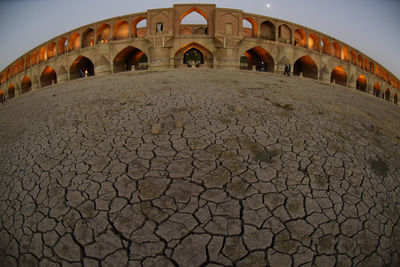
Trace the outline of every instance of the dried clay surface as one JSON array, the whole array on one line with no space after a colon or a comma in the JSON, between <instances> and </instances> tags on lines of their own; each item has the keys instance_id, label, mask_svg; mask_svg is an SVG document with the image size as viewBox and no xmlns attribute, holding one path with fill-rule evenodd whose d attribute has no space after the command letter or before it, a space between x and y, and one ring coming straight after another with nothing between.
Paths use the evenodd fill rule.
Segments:
<instances>
[{"instance_id":1,"label":"dried clay surface","mask_svg":"<svg viewBox=\"0 0 400 267\"><path fill-rule=\"evenodd\" d=\"M398 266L400 247L400 107L353 89L323 84L313 80L247 71L184 69L157 72L125 73L73 81L26 94L10 101L0 107L0 266L281 266Z\"/></svg>"}]
</instances>

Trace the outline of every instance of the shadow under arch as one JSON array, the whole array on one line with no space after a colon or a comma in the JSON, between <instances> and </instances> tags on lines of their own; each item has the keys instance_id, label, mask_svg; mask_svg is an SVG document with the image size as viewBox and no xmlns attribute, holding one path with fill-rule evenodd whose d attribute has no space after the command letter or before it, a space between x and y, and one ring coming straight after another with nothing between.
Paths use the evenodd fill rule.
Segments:
<instances>
[{"instance_id":1,"label":"shadow under arch","mask_svg":"<svg viewBox=\"0 0 400 267\"><path fill-rule=\"evenodd\" d=\"M331 73L331 84L334 80L335 82L335 83L343 86L347 86L347 74L345 70L340 66L338 66L334 68Z\"/></svg>"},{"instance_id":2,"label":"shadow under arch","mask_svg":"<svg viewBox=\"0 0 400 267\"><path fill-rule=\"evenodd\" d=\"M70 80L72 80L89 76L93 76L94 74L94 65L91 60L86 57L82 56L78 56L71 65L70 70Z\"/></svg>"},{"instance_id":3,"label":"shadow under arch","mask_svg":"<svg viewBox=\"0 0 400 267\"><path fill-rule=\"evenodd\" d=\"M57 83L57 75L55 71L52 67L46 66L46 67L43 71L40 78L40 83L42 88L48 86L52 85Z\"/></svg>"},{"instance_id":4,"label":"shadow under arch","mask_svg":"<svg viewBox=\"0 0 400 267\"><path fill-rule=\"evenodd\" d=\"M21 84L21 93L26 93L30 91L32 86L32 84L31 79L27 76L25 76L22 81Z\"/></svg>"},{"instance_id":5,"label":"shadow under arch","mask_svg":"<svg viewBox=\"0 0 400 267\"><path fill-rule=\"evenodd\" d=\"M304 77L318 80L318 68L316 64L313 59L309 56L303 56L296 60L296 61L293 68L293 75L300 76L300 73L302 73Z\"/></svg>"},{"instance_id":6,"label":"shadow under arch","mask_svg":"<svg viewBox=\"0 0 400 267\"><path fill-rule=\"evenodd\" d=\"M192 42L192 43L187 44L182 47L176 52L174 56L175 68L186 67L188 62L191 58L187 56L190 55L190 52L194 52L198 53L201 59L200 60L200 64L199 62L198 67L203 67L212 68L213 66L213 55L208 49L201 45L197 43Z\"/></svg>"},{"instance_id":7,"label":"shadow under arch","mask_svg":"<svg viewBox=\"0 0 400 267\"><path fill-rule=\"evenodd\" d=\"M135 47L129 46L119 52L115 57L113 63L114 69L114 73L116 73L126 71L131 71L133 66L136 70L143 69L147 69L148 67L148 59L146 54L141 50Z\"/></svg>"},{"instance_id":8,"label":"shadow under arch","mask_svg":"<svg viewBox=\"0 0 400 267\"><path fill-rule=\"evenodd\" d=\"M274 72L275 63L274 59L270 53L266 50L260 46L256 46L243 52L243 53L240 60L242 69L248 69L250 70L255 66L257 70L261 71ZM247 68L246 66L247 63Z\"/></svg>"}]
</instances>

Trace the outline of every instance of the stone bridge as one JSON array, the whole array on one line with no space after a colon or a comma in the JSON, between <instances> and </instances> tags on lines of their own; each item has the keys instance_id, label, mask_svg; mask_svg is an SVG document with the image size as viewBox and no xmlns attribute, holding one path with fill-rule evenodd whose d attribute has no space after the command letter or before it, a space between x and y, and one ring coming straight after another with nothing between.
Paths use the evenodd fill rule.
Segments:
<instances>
[{"instance_id":1,"label":"stone bridge","mask_svg":"<svg viewBox=\"0 0 400 267\"><path fill-rule=\"evenodd\" d=\"M218 8L213 4L177 4L171 8L153 9L146 12L112 18L83 26L49 40L20 57L0 73L0 89L4 91L7 98L12 98L27 92L55 84L90 76L103 76L118 72L148 69L152 70L187 67L261 70L280 74L284 73L285 65L290 64L292 74L318 80L327 83L334 83L367 92L397 104L400 87L399 80L381 65L356 49L328 35L294 23L260 15L246 13L241 10ZM194 11L204 18L204 25L184 24L184 19Z\"/></svg>"}]
</instances>

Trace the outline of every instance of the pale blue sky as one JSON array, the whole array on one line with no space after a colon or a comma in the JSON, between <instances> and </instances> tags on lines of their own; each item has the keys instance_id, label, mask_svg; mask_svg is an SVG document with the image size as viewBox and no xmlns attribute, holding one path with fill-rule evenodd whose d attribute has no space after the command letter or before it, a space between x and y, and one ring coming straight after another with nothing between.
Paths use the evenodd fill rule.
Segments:
<instances>
[{"instance_id":1,"label":"pale blue sky","mask_svg":"<svg viewBox=\"0 0 400 267\"><path fill-rule=\"evenodd\" d=\"M114 0L110 1L92 0L0 0L0 71L22 55L40 44L63 33L86 24L117 16L145 11L149 9L169 7L177 3L213 3L220 7L240 9L248 12L282 19L297 23L320 31L338 39L358 49L385 67L400 79L400 0L246 0L206 0L185 1L173 0ZM267 3L271 5L267 9Z\"/></svg>"}]
</instances>

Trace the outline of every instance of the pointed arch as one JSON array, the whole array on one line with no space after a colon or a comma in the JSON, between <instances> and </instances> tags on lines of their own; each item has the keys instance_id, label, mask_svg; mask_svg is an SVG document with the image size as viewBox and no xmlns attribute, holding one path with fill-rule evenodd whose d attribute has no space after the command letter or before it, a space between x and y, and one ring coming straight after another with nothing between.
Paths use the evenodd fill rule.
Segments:
<instances>
[{"instance_id":1,"label":"pointed arch","mask_svg":"<svg viewBox=\"0 0 400 267\"><path fill-rule=\"evenodd\" d=\"M107 43L110 38L110 36L111 28L109 24L102 24L97 28L97 32L96 43Z\"/></svg>"},{"instance_id":2,"label":"pointed arch","mask_svg":"<svg viewBox=\"0 0 400 267\"><path fill-rule=\"evenodd\" d=\"M368 58L364 58L364 69L369 72L370 70L370 66Z\"/></svg>"},{"instance_id":3,"label":"pointed arch","mask_svg":"<svg viewBox=\"0 0 400 267\"><path fill-rule=\"evenodd\" d=\"M201 54L202 61L201 61L199 66L209 67L207 68L213 67L213 55L207 48L200 44L193 42L187 44L183 46L178 50L177 51L174 56L175 68L183 67L187 66L183 63L185 59L185 55L189 50L196 51Z\"/></svg>"},{"instance_id":4,"label":"pointed arch","mask_svg":"<svg viewBox=\"0 0 400 267\"><path fill-rule=\"evenodd\" d=\"M71 65L70 68L70 79L72 80L89 76L93 76L94 74L94 66L92 62L89 58L82 56L78 56Z\"/></svg>"},{"instance_id":5,"label":"pointed arch","mask_svg":"<svg viewBox=\"0 0 400 267\"><path fill-rule=\"evenodd\" d=\"M70 37L68 42L69 48L70 51L77 50L79 50L81 46L81 39L79 33L73 33Z\"/></svg>"},{"instance_id":6,"label":"pointed arch","mask_svg":"<svg viewBox=\"0 0 400 267\"><path fill-rule=\"evenodd\" d=\"M135 70L141 69L147 69L148 59L146 54L141 50L135 47L129 46L119 52L115 57L113 63L114 69L114 73L126 71L131 71L133 67Z\"/></svg>"},{"instance_id":7,"label":"pointed arch","mask_svg":"<svg viewBox=\"0 0 400 267\"><path fill-rule=\"evenodd\" d=\"M357 66L361 69L363 69L363 59L360 53L358 56L358 61Z\"/></svg>"},{"instance_id":8,"label":"pointed arch","mask_svg":"<svg viewBox=\"0 0 400 267\"><path fill-rule=\"evenodd\" d=\"M57 48L57 54L60 55L65 54L63 53L67 52L68 44L67 38L63 37L58 41Z\"/></svg>"},{"instance_id":9,"label":"pointed arch","mask_svg":"<svg viewBox=\"0 0 400 267\"><path fill-rule=\"evenodd\" d=\"M346 62L349 62L349 52L347 47L343 46L341 52L342 52L341 55L341 59Z\"/></svg>"},{"instance_id":10,"label":"pointed arch","mask_svg":"<svg viewBox=\"0 0 400 267\"><path fill-rule=\"evenodd\" d=\"M52 85L53 83L56 84L57 82L57 76L55 71L52 67L48 66L46 66L41 75L40 82L42 88L48 86Z\"/></svg>"},{"instance_id":11,"label":"pointed arch","mask_svg":"<svg viewBox=\"0 0 400 267\"><path fill-rule=\"evenodd\" d=\"M43 61L47 60L47 48L46 46L42 46L40 50L39 57L39 62L43 62Z\"/></svg>"},{"instance_id":12,"label":"pointed arch","mask_svg":"<svg viewBox=\"0 0 400 267\"><path fill-rule=\"evenodd\" d=\"M341 59L341 51L340 46L337 42L333 42L332 49L333 51L332 56L337 57L335 58Z\"/></svg>"},{"instance_id":13,"label":"pointed arch","mask_svg":"<svg viewBox=\"0 0 400 267\"><path fill-rule=\"evenodd\" d=\"M353 50L351 52L351 62L353 65L357 65L357 59L356 52L357 51Z\"/></svg>"},{"instance_id":14,"label":"pointed arch","mask_svg":"<svg viewBox=\"0 0 400 267\"><path fill-rule=\"evenodd\" d=\"M125 39L129 37L129 25L127 21L125 20L120 20L114 25L113 40L116 40Z\"/></svg>"},{"instance_id":15,"label":"pointed arch","mask_svg":"<svg viewBox=\"0 0 400 267\"><path fill-rule=\"evenodd\" d=\"M39 54L37 50L35 50L32 54L32 66L36 65L38 62L38 54Z\"/></svg>"},{"instance_id":16,"label":"pointed arch","mask_svg":"<svg viewBox=\"0 0 400 267\"><path fill-rule=\"evenodd\" d=\"M198 13L200 15L207 21L207 26L209 22L209 19L206 13L200 9L196 7L193 7L183 12L179 19L180 24L181 24L185 17L194 12Z\"/></svg>"},{"instance_id":17,"label":"pointed arch","mask_svg":"<svg viewBox=\"0 0 400 267\"><path fill-rule=\"evenodd\" d=\"M93 29L91 28L89 28L85 30L82 35L82 48L89 47L93 47L94 45L94 37L95 33Z\"/></svg>"},{"instance_id":18,"label":"pointed arch","mask_svg":"<svg viewBox=\"0 0 400 267\"><path fill-rule=\"evenodd\" d=\"M30 91L32 86L32 84L31 79L27 76L25 76L22 81L21 84L21 93L25 93Z\"/></svg>"},{"instance_id":19,"label":"pointed arch","mask_svg":"<svg viewBox=\"0 0 400 267\"><path fill-rule=\"evenodd\" d=\"M7 91L8 93L8 98L10 99L15 97L15 87L11 82L10 84Z\"/></svg>"},{"instance_id":20,"label":"pointed arch","mask_svg":"<svg viewBox=\"0 0 400 267\"><path fill-rule=\"evenodd\" d=\"M360 75L357 80L356 83L356 89L361 91L366 92L367 88L367 81L365 77L366 76Z\"/></svg>"},{"instance_id":21,"label":"pointed arch","mask_svg":"<svg viewBox=\"0 0 400 267\"><path fill-rule=\"evenodd\" d=\"M279 42L286 43L290 44L292 36L291 35L292 33L290 29L286 24L283 24L278 27L278 38Z\"/></svg>"},{"instance_id":22,"label":"pointed arch","mask_svg":"<svg viewBox=\"0 0 400 267\"><path fill-rule=\"evenodd\" d=\"M316 64L312 58L310 56L306 55L296 60L296 61L293 68L293 75L300 76L300 73L302 73L304 78L305 77L318 80L318 68Z\"/></svg>"},{"instance_id":23,"label":"pointed arch","mask_svg":"<svg viewBox=\"0 0 400 267\"><path fill-rule=\"evenodd\" d=\"M306 47L307 44L306 35L305 31L301 29L296 29L294 33L294 45L297 46L302 47Z\"/></svg>"},{"instance_id":24,"label":"pointed arch","mask_svg":"<svg viewBox=\"0 0 400 267\"><path fill-rule=\"evenodd\" d=\"M144 37L146 36L147 24L147 19L144 17L141 16L137 18L132 22L132 37L140 37L138 38Z\"/></svg>"},{"instance_id":25,"label":"pointed arch","mask_svg":"<svg viewBox=\"0 0 400 267\"><path fill-rule=\"evenodd\" d=\"M308 48L311 50L318 51L320 50L320 44L319 37L314 33L310 33L312 34L309 34L308 44Z\"/></svg>"},{"instance_id":26,"label":"pointed arch","mask_svg":"<svg viewBox=\"0 0 400 267\"><path fill-rule=\"evenodd\" d=\"M247 28L243 28L244 35L247 37L251 37L256 38L257 36L258 29L257 28L257 23L255 19L251 17L245 17L243 20L243 27L247 21L250 24L247 26L251 25L251 28L245 27Z\"/></svg>"},{"instance_id":27,"label":"pointed arch","mask_svg":"<svg viewBox=\"0 0 400 267\"><path fill-rule=\"evenodd\" d=\"M322 52L327 55L331 55L331 51L330 42L327 38L322 38L321 41L322 48Z\"/></svg>"},{"instance_id":28,"label":"pointed arch","mask_svg":"<svg viewBox=\"0 0 400 267\"><path fill-rule=\"evenodd\" d=\"M260 38L263 39L270 40L274 41L275 39L275 26L271 21L267 20L267 21L262 22L260 28Z\"/></svg>"},{"instance_id":29,"label":"pointed arch","mask_svg":"<svg viewBox=\"0 0 400 267\"><path fill-rule=\"evenodd\" d=\"M331 73L331 83L334 82L337 84L344 86L347 86L347 74L343 67L339 66L338 66L334 68Z\"/></svg>"},{"instance_id":30,"label":"pointed arch","mask_svg":"<svg viewBox=\"0 0 400 267\"><path fill-rule=\"evenodd\" d=\"M254 66L259 70L261 71L274 72L275 66L275 61L271 54L266 50L260 46L256 46L244 52L241 61L246 60L247 64L247 69L251 70Z\"/></svg>"},{"instance_id":31,"label":"pointed arch","mask_svg":"<svg viewBox=\"0 0 400 267\"><path fill-rule=\"evenodd\" d=\"M31 66L31 54L28 54L26 57L26 61L25 59L26 65L26 69L30 68Z\"/></svg>"},{"instance_id":32,"label":"pointed arch","mask_svg":"<svg viewBox=\"0 0 400 267\"><path fill-rule=\"evenodd\" d=\"M49 59L53 58L56 54L56 44L55 42L51 42L49 45L48 50L48 59Z\"/></svg>"}]
</instances>

